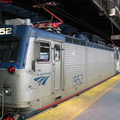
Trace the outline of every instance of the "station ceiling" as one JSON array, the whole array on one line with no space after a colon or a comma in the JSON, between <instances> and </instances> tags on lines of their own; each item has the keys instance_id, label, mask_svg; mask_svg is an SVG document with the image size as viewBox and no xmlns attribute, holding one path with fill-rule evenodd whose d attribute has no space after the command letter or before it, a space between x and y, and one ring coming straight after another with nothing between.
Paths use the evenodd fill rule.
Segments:
<instances>
[{"instance_id":1,"label":"station ceiling","mask_svg":"<svg viewBox=\"0 0 120 120\"><path fill-rule=\"evenodd\" d=\"M111 21L109 17L104 14L100 14L101 10L94 2L94 0L56 0L56 4L57 3L59 4L55 6L46 6L47 10L48 9L64 21L64 24L61 26L64 32L65 29L71 30L69 31L73 32L77 31L84 32L88 32L92 34L95 34L101 37L106 40L106 41L111 43L110 37L113 33L114 34L120 35L120 31L118 27L112 22ZM51 17L47 12L42 9L37 8L33 8L33 5L40 4L48 2L51 2L51 0L12 0L12 3L6 3L0 2L0 9L2 12L1 18L4 22L5 19L20 18L32 18L32 20L34 23L39 21L50 20L51 18ZM113 41L119 46L120 46L120 42L118 41Z\"/></svg>"}]
</instances>

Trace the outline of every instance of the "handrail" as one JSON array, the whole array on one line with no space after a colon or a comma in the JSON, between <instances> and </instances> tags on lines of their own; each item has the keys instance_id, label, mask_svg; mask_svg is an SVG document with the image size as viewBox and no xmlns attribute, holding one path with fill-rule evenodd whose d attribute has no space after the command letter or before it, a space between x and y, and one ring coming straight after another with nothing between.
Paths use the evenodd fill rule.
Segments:
<instances>
[{"instance_id":1,"label":"handrail","mask_svg":"<svg viewBox=\"0 0 120 120\"><path fill-rule=\"evenodd\" d=\"M0 94L0 95L2 98L1 105L2 103L1 109L2 109L1 113L0 120L2 120L2 119L4 115L4 95Z\"/></svg>"}]
</instances>

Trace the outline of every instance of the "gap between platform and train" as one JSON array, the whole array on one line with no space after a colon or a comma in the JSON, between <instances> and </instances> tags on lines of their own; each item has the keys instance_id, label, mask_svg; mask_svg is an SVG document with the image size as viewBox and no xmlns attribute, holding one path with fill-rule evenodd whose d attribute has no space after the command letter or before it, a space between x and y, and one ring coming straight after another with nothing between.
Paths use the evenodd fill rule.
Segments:
<instances>
[{"instance_id":1,"label":"gap between platform and train","mask_svg":"<svg viewBox=\"0 0 120 120\"><path fill-rule=\"evenodd\" d=\"M119 83L120 83L120 74L119 74L114 77L113 77L106 81L88 90L82 93L78 96L76 96L62 103L58 104L58 106L54 108L51 108L32 117L27 119L28 120L71 120L78 116L80 114L94 103L99 99L105 94L109 91L115 86Z\"/></svg>"}]
</instances>

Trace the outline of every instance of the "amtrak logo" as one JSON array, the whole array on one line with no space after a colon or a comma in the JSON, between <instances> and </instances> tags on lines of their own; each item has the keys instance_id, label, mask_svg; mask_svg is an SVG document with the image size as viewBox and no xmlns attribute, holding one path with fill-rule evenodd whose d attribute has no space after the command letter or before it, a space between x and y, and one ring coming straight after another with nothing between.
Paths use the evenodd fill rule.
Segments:
<instances>
[{"instance_id":1,"label":"amtrak logo","mask_svg":"<svg viewBox=\"0 0 120 120\"><path fill-rule=\"evenodd\" d=\"M33 80L36 81L40 84L45 85L47 81L50 76L40 76L42 77L38 77Z\"/></svg>"}]
</instances>

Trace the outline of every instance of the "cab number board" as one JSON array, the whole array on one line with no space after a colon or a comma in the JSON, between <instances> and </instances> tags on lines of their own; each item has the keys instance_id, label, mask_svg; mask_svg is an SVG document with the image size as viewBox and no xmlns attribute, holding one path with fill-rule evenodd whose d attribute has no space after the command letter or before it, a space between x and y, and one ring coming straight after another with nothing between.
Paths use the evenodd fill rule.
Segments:
<instances>
[{"instance_id":1,"label":"cab number board","mask_svg":"<svg viewBox=\"0 0 120 120\"><path fill-rule=\"evenodd\" d=\"M4 28L0 28L0 35L11 35L12 33L12 27L8 27Z\"/></svg>"}]
</instances>

